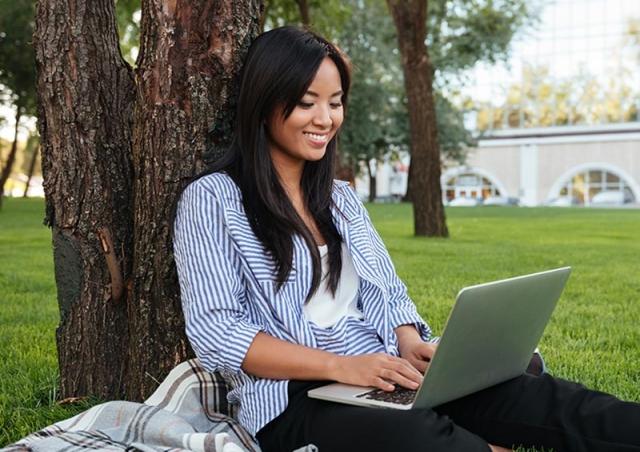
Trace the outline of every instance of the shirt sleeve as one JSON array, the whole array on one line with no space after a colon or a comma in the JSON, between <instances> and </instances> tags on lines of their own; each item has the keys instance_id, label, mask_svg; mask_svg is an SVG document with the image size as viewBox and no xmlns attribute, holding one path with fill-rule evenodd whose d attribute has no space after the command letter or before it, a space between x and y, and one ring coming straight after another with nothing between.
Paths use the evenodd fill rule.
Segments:
<instances>
[{"instance_id":1,"label":"shirt sleeve","mask_svg":"<svg viewBox=\"0 0 640 452\"><path fill-rule=\"evenodd\" d=\"M239 257L226 228L222 208L211 190L197 181L185 189L179 202L174 227L174 253L178 275L187 336L195 353L206 370L239 372L245 356L255 336L263 328L251 321L248 315L246 292L242 276Z\"/></svg>"},{"instance_id":2,"label":"shirt sleeve","mask_svg":"<svg viewBox=\"0 0 640 452\"><path fill-rule=\"evenodd\" d=\"M406 286L398 276L387 249L375 228L371 220L367 210L355 193L350 187L343 187L349 194L352 202L356 202L367 226L372 243L375 249L375 253L381 261L380 269L382 278L386 286L389 297L389 312L390 324L393 329L406 324L411 324L415 326L423 340L433 342L437 341L439 338L433 336L431 329L418 313L415 304L408 295Z\"/></svg>"}]
</instances>

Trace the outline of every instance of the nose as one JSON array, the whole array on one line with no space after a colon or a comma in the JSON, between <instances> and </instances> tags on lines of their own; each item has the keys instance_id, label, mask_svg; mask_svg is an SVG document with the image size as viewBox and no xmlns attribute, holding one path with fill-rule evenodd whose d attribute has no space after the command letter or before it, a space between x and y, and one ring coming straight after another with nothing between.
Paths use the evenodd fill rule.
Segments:
<instances>
[{"instance_id":1,"label":"nose","mask_svg":"<svg viewBox=\"0 0 640 452\"><path fill-rule=\"evenodd\" d=\"M319 106L314 117L313 124L326 129L331 127L333 123L331 116L331 110L329 106Z\"/></svg>"}]
</instances>

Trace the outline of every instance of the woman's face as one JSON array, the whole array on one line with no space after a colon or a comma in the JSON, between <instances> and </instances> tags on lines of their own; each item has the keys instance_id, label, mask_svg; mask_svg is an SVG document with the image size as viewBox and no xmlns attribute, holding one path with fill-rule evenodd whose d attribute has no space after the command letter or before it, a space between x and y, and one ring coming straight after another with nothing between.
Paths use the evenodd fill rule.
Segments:
<instances>
[{"instance_id":1,"label":"woman's face","mask_svg":"<svg viewBox=\"0 0 640 452\"><path fill-rule=\"evenodd\" d=\"M325 58L321 64L311 84L299 103L285 120L280 110L276 110L268 125L270 150L272 160L277 168L298 167L302 166L305 161L318 161L325 155L327 144L335 135L343 121L344 114L341 98L343 94L340 75L334 62L329 58Z\"/></svg>"}]
</instances>

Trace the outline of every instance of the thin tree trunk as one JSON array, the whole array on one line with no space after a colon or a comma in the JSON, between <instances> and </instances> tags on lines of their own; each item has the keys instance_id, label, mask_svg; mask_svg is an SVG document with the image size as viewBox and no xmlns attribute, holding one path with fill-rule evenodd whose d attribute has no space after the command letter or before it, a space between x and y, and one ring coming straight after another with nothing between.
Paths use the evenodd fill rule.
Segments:
<instances>
[{"instance_id":1,"label":"thin tree trunk","mask_svg":"<svg viewBox=\"0 0 640 452\"><path fill-rule=\"evenodd\" d=\"M267 16L268 17L270 6L271 8L271 1L273 0L264 0L263 4L263 8L260 16L259 23L259 33L263 33L266 21Z\"/></svg>"},{"instance_id":2,"label":"thin tree trunk","mask_svg":"<svg viewBox=\"0 0 640 452\"><path fill-rule=\"evenodd\" d=\"M411 143L411 182L410 193L414 207L414 216L415 234L419 236L448 236L444 209L442 201L440 181L441 167L432 83L432 67L425 42L426 36L426 22L428 6L426 0L386 0L395 23L402 60L405 84L408 101Z\"/></svg>"},{"instance_id":3,"label":"thin tree trunk","mask_svg":"<svg viewBox=\"0 0 640 452\"><path fill-rule=\"evenodd\" d=\"M377 196L377 179L375 174L374 176L374 172L371 167L371 162L367 160L367 167L369 178L369 202L374 202ZM377 170L375 173L377 174Z\"/></svg>"},{"instance_id":4,"label":"thin tree trunk","mask_svg":"<svg viewBox=\"0 0 640 452\"><path fill-rule=\"evenodd\" d=\"M38 155L39 154L40 146L38 146L33 152L29 166L28 170L27 179L25 186L25 189L23 194L23 198L27 198L29 189L29 186L34 173Z\"/></svg>"},{"instance_id":5,"label":"thin tree trunk","mask_svg":"<svg viewBox=\"0 0 640 452\"><path fill-rule=\"evenodd\" d=\"M310 14L308 2L307 0L296 0L296 2L298 6L303 26L308 27L310 26L311 22L310 18Z\"/></svg>"},{"instance_id":6,"label":"thin tree trunk","mask_svg":"<svg viewBox=\"0 0 640 452\"><path fill-rule=\"evenodd\" d=\"M131 277L133 238L132 205L131 126L134 89L131 70L120 55L114 1L59 0L40 0L37 5L34 39L38 75L39 117L38 125L42 149L42 166L46 199L46 222L52 229L55 273L60 311L60 323L56 333L60 373L60 393L62 397L91 394L103 398L122 398L128 358L125 352L128 340L127 307L130 301L127 284Z\"/></svg>"},{"instance_id":7,"label":"thin tree trunk","mask_svg":"<svg viewBox=\"0 0 640 452\"><path fill-rule=\"evenodd\" d=\"M0 174L0 208L2 208L2 204L4 193L4 187L12 171L15 162L17 151L17 142L18 138L19 124L21 117L21 107L17 107L16 111L15 122L14 136L11 148L4 166Z\"/></svg>"},{"instance_id":8,"label":"thin tree trunk","mask_svg":"<svg viewBox=\"0 0 640 452\"><path fill-rule=\"evenodd\" d=\"M129 356L135 356L136 363L127 373L127 398L141 399L147 396L172 367L191 354L185 335L175 265L173 260L171 231L175 207L182 189L193 175L204 168L204 161L219 155L230 138L233 125L233 100L237 88L236 79L246 51L259 30L261 1L204 0L200 2L149 0L143 3L141 29L141 43L136 74L137 94L133 148L135 174L134 190L136 198L134 216L136 241L134 247L134 279L131 302L128 307L130 339Z\"/></svg>"}]
</instances>

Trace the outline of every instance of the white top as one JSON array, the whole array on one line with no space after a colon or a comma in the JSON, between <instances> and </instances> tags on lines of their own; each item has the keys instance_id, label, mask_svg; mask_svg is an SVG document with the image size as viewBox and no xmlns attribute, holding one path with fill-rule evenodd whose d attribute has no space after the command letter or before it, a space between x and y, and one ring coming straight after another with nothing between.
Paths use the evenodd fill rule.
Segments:
<instances>
[{"instance_id":1,"label":"white top","mask_svg":"<svg viewBox=\"0 0 640 452\"><path fill-rule=\"evenodd\" d=\"M342 267L338 285L334 297L328 287L328 274L329 266L328 245L318 246L321 257L321 281L317 291L303 308L304 313L308 319L323 328L328 328L334 325L342 318L348 316L359 318L363 318L363 313L357 308L359 277L356 271L349 250L343 242L342 247Z\"/></svg>"}]
</instances>

